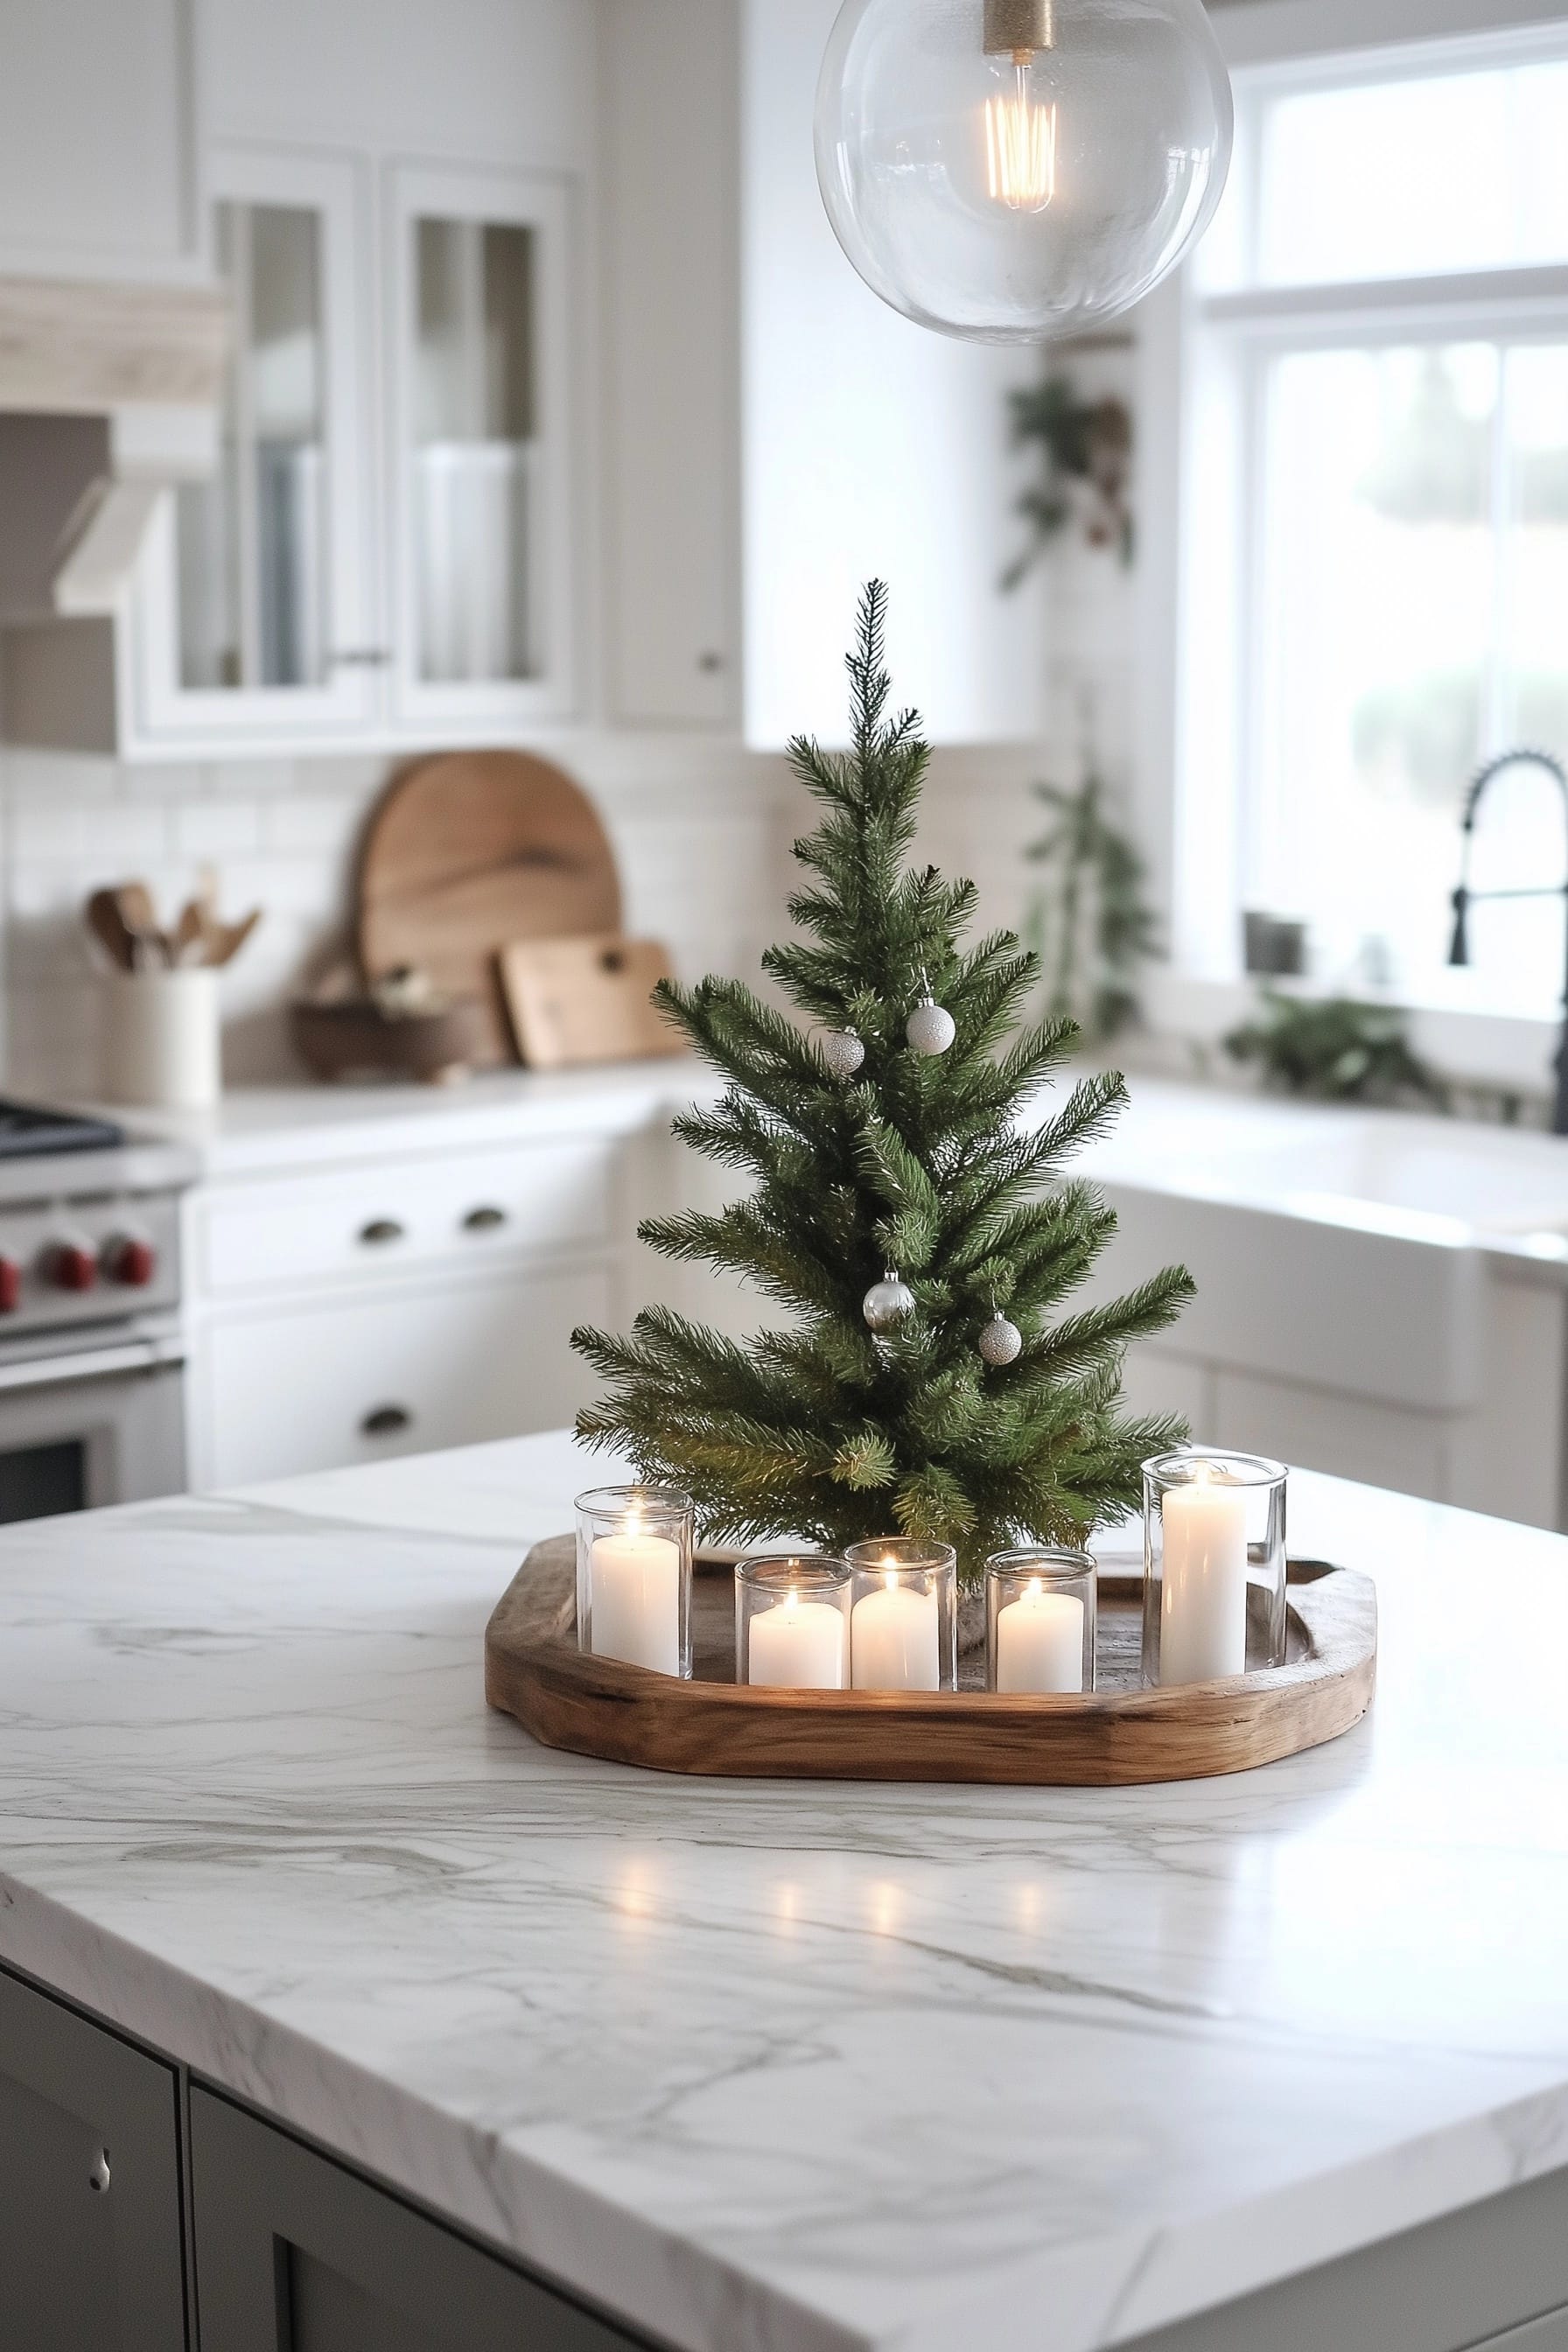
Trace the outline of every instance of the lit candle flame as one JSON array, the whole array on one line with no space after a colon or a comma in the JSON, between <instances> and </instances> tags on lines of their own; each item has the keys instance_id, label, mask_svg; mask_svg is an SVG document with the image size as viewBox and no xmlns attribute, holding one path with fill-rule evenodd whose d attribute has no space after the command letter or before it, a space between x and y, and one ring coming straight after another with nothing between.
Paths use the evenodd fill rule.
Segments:
<instances>
[{"instance_id":1,"label":"lit candle flame","mask_svg":"<svg viewBox=\"0 0 1568 2352\"><path fill-rule=\"evenodd\" d=\"M1026 1590L1026 1597L1032 1600L1037 1600L1043 1597L1044 1587L1042 1579L1036 1577L1029 1580Z\"/></svg>"},{"instance_id":2,"label":"lit candle flame","mask_svg":"<svg viewBox=\"0 0 1568 2352\"><path fill-rule=\"evenodd\" d=\"M792 1586L787 1591L785 1604L786 1612L796 1612L799 1605L799 1594L797 1587Z\"/></svg>"}]
</instances>

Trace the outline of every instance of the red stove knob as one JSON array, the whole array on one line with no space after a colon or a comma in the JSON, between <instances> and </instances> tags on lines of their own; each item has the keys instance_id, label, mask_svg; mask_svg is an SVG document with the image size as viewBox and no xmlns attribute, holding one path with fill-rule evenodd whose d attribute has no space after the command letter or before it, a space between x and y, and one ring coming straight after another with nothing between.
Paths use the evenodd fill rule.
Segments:
<instances>
[{"instance_id":1,"label":"red stove knob","mask_svg":"<svg viewBox=\"0 0 1568 2352\"><path fill-rule=\"evenodd\" d=\"M94 1287L100 1272L98 1256L90 1243L62 1241L52 1244L46 1252L43 1269L46 1280L56 1288L69 1292L83 1293Z\"/></svg>"},{"instance_id":2,"label":"red stove knob","mask_svg":"<svg viewBox=\"0 0 1568 2352\"><path fill-rule=\"evenodd\" d=\"M105 1269L110 1280L124 1287L144 1287L152 1283L157 1268L156 1254L152 1244L139 1235L117 1235L109 1242L104 1254Z\"/></svg>"},{"instance_id":3,"label":"red stove knob","mask_svg":"<svg viewBox=\"0 0 1568 2352\"><path fill-rule=\"evenodd\" d=\"M20 1306L24 1271L17 1261L9 1255L0 1255L0 1314L15 1313Z\"/></svg>"}]
</instances>

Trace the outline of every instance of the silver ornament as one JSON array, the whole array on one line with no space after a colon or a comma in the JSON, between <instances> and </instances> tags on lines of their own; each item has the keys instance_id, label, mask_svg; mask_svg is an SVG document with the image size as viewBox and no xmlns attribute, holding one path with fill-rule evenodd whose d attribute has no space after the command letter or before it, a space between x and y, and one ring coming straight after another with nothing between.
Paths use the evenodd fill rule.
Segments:
<instances>
[{"instance_id":1,"label":"silver ornament","mask_svg":"<svg viewBox=\"0 0 1568 2352\"><path fill-rule=\"evenodd\" d=\"M919 1003L910 1016L906 1025L906 1036L912 1050L924 1056L940 1056L952 1046L955 1034L955 1024L952 1014L927 997Z\"/></svg>"},{"instance_id":2,"label":"silver ornament","mask_svg":"<svg viewBox=\"0 0 1568 2352\"><path fill-rule=\"evenodd\" d=\"M865 1296L862 1307L865 1320L873 1332L883 1333L895 1328L915 1311L916 1302L913 1293L893 1270L889 1270L882 1280L872 1286Z\"/></svg>"},{"instance_id":3,"label":"silver ornament","mask_svg":"<svg viewBox=\"0 0 1568 2352\"><path fill-rule=\"evenodd\" d=\"M846 1080L854 1076L865 1062L866 1049L863 1042L852 1028L840 1031L827 1031L819 1038L819 1049L829 1070L835 1077Z\"/></svg>"},{"instance_id":4,"label":"silver ornament","mask_svg":"<svg viewBox=\"0 0 1568 2352\"><path fill-rule=\"evenodd\" d=\"M981 1330L978 1339L979 1353L988 1365L999 1368L1014 1363L1022 1352L1023 1336L1018 1327L998 1312Z\"/></svg>"}]
</instances>

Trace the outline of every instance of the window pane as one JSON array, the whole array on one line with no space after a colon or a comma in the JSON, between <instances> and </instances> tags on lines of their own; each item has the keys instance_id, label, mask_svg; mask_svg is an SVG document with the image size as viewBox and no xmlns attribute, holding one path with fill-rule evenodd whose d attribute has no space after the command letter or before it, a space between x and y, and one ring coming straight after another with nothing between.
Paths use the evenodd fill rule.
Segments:
<instances>
[{"instance_id":1,"label":"window pane","mask_svg":"<svg viewBox=\"0 0 1568 2352\"><path fill-rule=\"evenodd\" d=\"M1288 354L1266 370L1256 756L1258 784L1249 858L1249 903L1308 918L1323 971L1344 974L1362 958L1426 995L1445 966L1464 789L1482 759L1527 739L1563 758L1568 751L1568 346L1454 345ZM1548 778L1522 773L1488 801L1477 843L1476 884L1503 887L1561 879L1564 857L1562 805ZM1479 910L1473 932L1478 993L1494 1001L1548 1005L1562 986L1562 908L1546 903Z\"/></svg>"},{"instance_id":2,"label":"window pane","mask_svg":"<svg viewBox=\"0 0 1568 2352\"><path fill-rule=\"evenodd\" d=\"M1266 102L1262 121L1257 276L1262 285L1333 282L1563 261L1568 255L1568 61L1288 95Z\"/></svg>"},{"instance_id":3,"label":"window pane","mask_svg":"<svg viewBox=\"0 0 1568 2352\"><path fill-rule=\"evenodd\" d=\"M416 329L413 505L417 568L420 676L430 682L524 678L540 672L538 596L532 593L538 514L534 337L534 236L527 226L428 217L416 222Z\"/></svg>"},{"instance_id":4,"label":"window pane","mask_svg":"<svg viewBox=\"0 0 1568 2352\"><path fill-rule=\"evenodd\" d=\"M234 300L237 346L225 403L218 470L211 481L180 487L176 503L182 683L188 688L294 687L320 683L326 674L323 376L320 216L302 208L224 203L217 207L217 250L221 271Z\"/></svg>"}]
</instances>

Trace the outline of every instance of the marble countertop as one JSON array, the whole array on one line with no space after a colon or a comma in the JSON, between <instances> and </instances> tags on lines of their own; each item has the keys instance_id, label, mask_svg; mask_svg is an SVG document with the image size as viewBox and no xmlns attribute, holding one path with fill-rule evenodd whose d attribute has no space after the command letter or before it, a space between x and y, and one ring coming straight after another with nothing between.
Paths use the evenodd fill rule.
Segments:
<instances>
[{"instance_id":1,"label":"marble countertop","mask_svg":"<svg viewBox=\"0 0 1568 2352\"><path fill-rule=\"evenodd\" d=\"M574 1489L604 1475L557 1436L0 1532L0 1956L672 2344L699 2352L1085 2352L1568 2163L1567 1541L1308 1475L1294 1483L1292 1545L1372 1570L1384 1611L1382 1691L1363 1726L1334 1746L1232 1781L1105 1792L709 1782L662 1778L547 1752L481 1703L481 1629L527 1542L567 1527Z\"/></svg>"},{"instance_id":2,"label":"marble countertop","mask_svg":"<svg viewBox=\"0 0 1568 2352\"><path fill-rule=\"evenodd\" d=\"M480 1073L450 1086L326 1084L232 1088L211 1111L174 1112L86 1104L95 1114L116 1119L137 1138L174 1141L192 1155L200 1178L210 1181L297 1171L357 1160L488 1146L559 1133L622 1132L665 1121L696 1098L719 1092L719 1083L686 1055L558 1072L514 1069Z\"/></svg>"}]
</instances>

